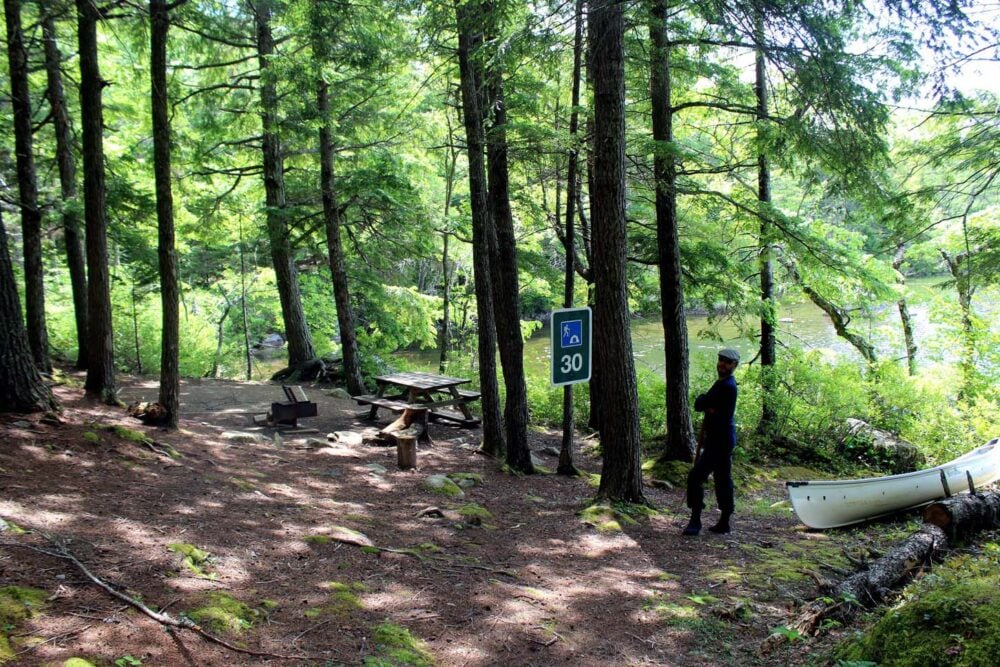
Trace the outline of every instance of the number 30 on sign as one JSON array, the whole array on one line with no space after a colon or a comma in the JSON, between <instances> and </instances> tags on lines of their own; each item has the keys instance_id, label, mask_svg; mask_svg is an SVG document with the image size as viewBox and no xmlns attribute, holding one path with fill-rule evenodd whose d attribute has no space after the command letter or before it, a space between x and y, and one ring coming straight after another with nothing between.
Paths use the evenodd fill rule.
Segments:
<instances>
[{"instance_id":1,"label":"number 30 on sign","mask_svg":"<svg viewBox=\"0 0 1000 667\"><path fill-rule=\"evenodd\" d=\"M592 344L592 316L590 307L554 310L551 317L551 383L558 386L589 381L591 376Z\"/></svg>"}]
</instances>

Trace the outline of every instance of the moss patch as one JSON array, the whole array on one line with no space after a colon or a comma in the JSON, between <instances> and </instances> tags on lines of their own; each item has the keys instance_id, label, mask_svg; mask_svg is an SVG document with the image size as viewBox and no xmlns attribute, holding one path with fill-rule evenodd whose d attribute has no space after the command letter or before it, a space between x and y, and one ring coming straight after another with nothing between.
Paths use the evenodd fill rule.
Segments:
<instances>
[{"instance_id":1,"label":"moss patch","mask_svg":"<svg viewBox=\"0 0 1000 667\"><path fill-rule=\"evenodd\" d=\"M376 627L373 634L373 641L377 655L366 656L363 664L367 667L433 667L435 663L434 657L427 649L423 641L414 635L407 629L388 622L384 622Z\"/></svg>"},{"instance_id":2,"label":"moss patch","mask_svg":"<svg viewBox=\"0 0 1000 667\"><path fill-rule=\"evenodd\" d=\"M233 634L239 634L253 626L254 623L265 615L262 610L253 608L222 591L214 591L206 594L206 604L187 613L188 617L213 632L227 632Z\"/></svg>"},{"instance_id":3,"label":"moss patch","mask_svg":"<svg viewBox=\"0 0 1000 667\"><path fill-rule=\"evenodd\" d=\"M836 653L844 661L872 661L884 666L903 665L932 665L966 667L995 664L1000 651L1000 607L997 603L996 591L1000 580L1000 545L990 542L981 556L975 557L964 554L948 560L944 565L908 588L902 601L859 638L842 646Z\"/></svg>"},{"instance_id":4,"label":"moss patch","mask_svg":"<svg viewBox=\"0 0 1000 667\"><path fill-rule=\"evenodd\" d=\"M464 489L475 487L483 484L483 478L481 474L475 473L450 473L446 476L460 487Z\"/></svg>"},{"instance_id":5,"label":"moss patch","mask_svg":"<svg viewBox=\"0 0 1000 667\"><path fill-rule=\"evenodd\" d=\"M85 431L82 436L84 440L92 444L100 444L101 440L100 436L96 432L90 431Z\"/></svg>"},{"instance_id":6,"label":"moss patch","mask_svg":"<svg viewBox=\"0 0 1000 667\"><path fill-rule=\"evenodd\" d=\"M211 554L198 548L194 545L185 543L173 543L168 546L168 550L182 556L182 565L188 569L197 576L203 578L214 579L216 574L208 571L207 567L211 558Z\"/></svg>"},{"instance_id":7,"label":"moss patch","mask_svg":"<svg viewBox=\"0 0 1000 667\"><path fill-rule=\"evenodd\" d=\"M6 633L12 630L29 618L43 606L48 595L44 590L14 586L7 586L0 589L0 664L16 659L16 655Z\"/></svg>"},{"instance_id":8,"label":"moss patch","mask_svg":"<svg viewBox=\"0 0 1000 667\"><path fill-rule=\"evenodd\" d=\"M328 604L306 610L303 614L308 618L313 618L324 616L339 618L348 618L352 612L362 610L363 606L356 594L367 590L363 583L357 582L346 583L331 581L322 585L330 591L330 599Z\"/></svg>"},{"instance_id":9,"label":"moss patch","mask_svg":"<svg viewBox=\"0 0 1000 667\"><path fill-rule=\"evenodd\" d=\"M120 438L135 443L142 443L149 442L149 438L143 432L118 425L113 425L105 427L105 428Z\"/></svg>"},{"instance_id":10,"label":"moss patch","mask_svg":"<svg viewBox=\"0 0 1000 667\"><path fill-rule=\"evenodd\" d=\"M309 535L304 538L304 541L311 544L324 545L332 541L332 537L325 535Z\"/></svg>"},{"instance_id":11,"label":"moss patch","mask_svg":"<svg viewBox=\"0 0 1000 667\"><path fill-rule=\"evenodd\" d=\"M83 658L74 657L67 660L62 663L62 667L96 667L95 663Z\"/></svg>"},{"instance_id":12,"label":"moss patch","mask_svg":"<svg viewBox=\"0 0 1000 667\"><path fill-rule=\"evenodd\" d=\"M460 486L447 476L438 474L440 475L432 475L423 481L424 488L438 494L450 497L464 497L464 492Z\"/></svg>"}]
</instances>

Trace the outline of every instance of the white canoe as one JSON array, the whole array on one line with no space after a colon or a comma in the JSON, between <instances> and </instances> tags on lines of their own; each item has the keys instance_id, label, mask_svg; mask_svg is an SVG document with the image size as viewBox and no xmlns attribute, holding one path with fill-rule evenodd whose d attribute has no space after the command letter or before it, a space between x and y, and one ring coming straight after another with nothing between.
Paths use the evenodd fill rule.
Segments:
<instances>
[{"instance_id":1,"label":"white canoe","mask_svg":"<svg viewBox=\"0 0 1000 667\"><path fill-rule=\"evenodd\" d=\"M932 502L962 492L969 491L970 478L974 489L980 489L1000 478L1000 438L995 438L984 445L952 461L930 469L885 477L827 481L788 481L786 485L791 502L800 520L810 528L823 529L844 526L879 517Z\"/></svg>"}]
</instances>

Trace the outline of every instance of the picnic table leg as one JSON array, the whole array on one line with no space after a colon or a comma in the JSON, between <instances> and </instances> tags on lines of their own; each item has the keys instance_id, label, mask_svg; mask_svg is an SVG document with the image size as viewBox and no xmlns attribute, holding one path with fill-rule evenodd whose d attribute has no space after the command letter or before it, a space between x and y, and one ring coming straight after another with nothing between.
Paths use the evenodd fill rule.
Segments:
<instances>
[{"instance_id":1,"label":"picnic table leg","mask_svg":"<svg viewBox=\"0 0 1000 667\"><path fill-rule=\"evenodd\" d=\"M467 401L463 400L459 392L458 388L454 386L450 388L450 392L454 398L458 400L456 405L466 419L470 421L475 421L475 418L467 406Z\"/></svg>"},{"instance_id":2,"label":"picnic table leg","mask_svg":"<svg viewBox=\"0 0 1000 667\"><path fill-rule=\"evenodd\" d=\"M375 421L377 417L379 406L375 404L372 404L367 418L370 421ZM379 383L376 395L377 398L383 398L388 385L383 383Z\"/></svg>"}]
</instances>

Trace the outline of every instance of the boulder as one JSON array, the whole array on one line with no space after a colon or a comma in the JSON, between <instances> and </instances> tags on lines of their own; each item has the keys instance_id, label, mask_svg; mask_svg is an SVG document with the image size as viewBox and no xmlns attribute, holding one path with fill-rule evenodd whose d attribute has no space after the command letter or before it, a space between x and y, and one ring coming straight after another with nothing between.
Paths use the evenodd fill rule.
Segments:
<instances>
[{"instance_id":1,"label":"boulder","mask_svg":"<svg viewBox=\"0 0 1000 667\"><path fill-rule=\"evenodd\" d=\"M443 474L436 474L430 476L424 480L423 484L425 488L435 493L451 497L461 498L465 495L460 486Z\"/></svg>"},{"instance_id":2,"label":"boulder","mask_svg":"<svg viewBox=\"0 0 1000 667\"><path fill-rule=\"evenodd\" d=\"M917 470L925 463L925 457L914 445L889 432L876 428L860 419L847 418L847 433L841 444L845 454L857 457L866 464L887 470L893 474L900 474Z\"/></svg>"}]
</instances>

